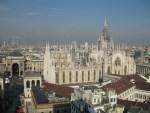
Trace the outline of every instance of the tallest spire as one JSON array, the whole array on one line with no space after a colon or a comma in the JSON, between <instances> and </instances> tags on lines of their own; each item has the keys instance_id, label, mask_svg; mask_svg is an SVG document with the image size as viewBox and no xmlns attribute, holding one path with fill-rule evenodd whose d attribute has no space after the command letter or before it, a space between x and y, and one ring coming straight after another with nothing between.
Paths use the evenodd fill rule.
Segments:
<instances>
[{"instance_id":1,"label":"tallest spire","mask_svg":"<svg viewBox=\"0 0 150 113\"><path fill-rule=\"evenodd\" d=\"M110 39L109 33L107 20L106 17L105 17L103 29L102 31L103 39L109 41Z\"/></svg>"},{"instance_id":2,"label":"tallest spire","mask_svg":"<svg viewBox=\"0 0 150 113\"><path fill-rule=\"evenodd\" d=\"M104 27L108 27L107 18L105 17L104 23Z\"/></svg>"}]
</instances>

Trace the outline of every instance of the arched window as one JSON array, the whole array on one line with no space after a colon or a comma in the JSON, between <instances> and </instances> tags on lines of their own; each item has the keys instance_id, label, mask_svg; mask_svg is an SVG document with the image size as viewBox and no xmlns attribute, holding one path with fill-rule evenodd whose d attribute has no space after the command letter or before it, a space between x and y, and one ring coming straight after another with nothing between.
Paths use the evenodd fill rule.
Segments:
<instances>
[{"instance_id":1,"label":"arched window","mask_svg":"<svg viewBox=\"0 0 150 113\"><path fill-rule=\"evenodd\" d=\"M82 82L84 82L84 71L82 71Z\"/></svg>"},{"instance_id":2,"label":"arched window","mask_svg":"<svg viewBox=\"0 0 150 113\"><path fill-rule=\"evenodd\" d=\"M40 80L37 80L36 82L36 86L40 87Z\"/></svg>"},{"instance_id":3,"label":"arched window","mask_svg":"<svg viewBox=\"0 0 150 113\"><path fill-rule=\"evenodd\" d=\"M63 72L63 83L65 83L65 72Z\"/></svg>"},{"instance_id":4,"label":"arched window","mask_svg":"<svg viewBox=\"0 0 150 113\"><path fill-rule=\"evenodd\" d=\"M26 81L26 88L30 88L30 81Z\"/></svg>"},{"instance_id":5,"label":"arched window","mask_svg":"<svg viewBox=\"0 0 150 113\"><path fill-rule=\"evenodd\" d=\"M121 60L118 56L115 61L115 66L121 66Z\"/></svg>"},{"instance_id":6,"label":"arched window","mask_svg":"<svg viewBox=\"0 0 150 113\"><path fill-rule=\"evenodd\" d=\"M71 74L72 74L70 70L69 75L69 81L71 84Z\"/></svg>"},{"instance_id":7,"label":"arched window","mask_svg":"<svg viewBox=\"0 0 150 113\"><path fill-rule=\"evenodd\" d=\"M110 66L108 66L107 73L110 74Z\"/></svg>"},{"instance_id":8,"label":"arched window","mask_svg":"<svg viewBox=\"0 0 150 113\"><path fill-rule=\"evenodd\" d=\"M59 83L59 74L60 73L56 72L56 83Z\"/></svg>"},{"instance_id":9,"label":"arched window","mask_svg":"<svg viewBox=\"0 0 150 113\"><path fill-rule=\"evenodd\" d=\"M15 76L19 75L19 67L18 63L14 63L13 65L12 63L12 75Z\"/></svg>"},{"instance_id":10,"label":"arched window","mask_svg":"<svg viewBox=\"0 0 150 113\"><path fill-rule=\"evenodd\" d=\"M78 71L76 71L76 82L78 82Z\"/></svg>"},{"instance_id":11,"label":"arched window","mask_svg":"<svg viewBox=\"0 0 150 113\"><path fill-rule=\"evenodd\" d=\"M94 78L93 78L95 81L96 74L96 70L94 70Z\"/></svg>"},{"instance_id":12,"label":"arched window","mask_svg":"<svg viewBox=\"0 0 150 113\"><path fill-rule=\"evenodd\" d=\"M125 66L124 69L124 73L126 76L127 72L127 66Z\"/></svg>"},{"instance_id":13,"label":"arched window","mask_svg":"<svg viewBox=\"0 0 150 113\"><path fill-rule=\"evenodd\" d=\"M35 82L36 81L32 80L32 86L35 86Z\"/></svg>"},{"instance_id":14,"label":"arched window","mask_svg":"<svg viewBox=\"0 0 150 113\"><path fill-rule=\"evenodd\" d=\"M90 71L88 71L88 81L90 81Z\"/></svg>"}]
</instances>

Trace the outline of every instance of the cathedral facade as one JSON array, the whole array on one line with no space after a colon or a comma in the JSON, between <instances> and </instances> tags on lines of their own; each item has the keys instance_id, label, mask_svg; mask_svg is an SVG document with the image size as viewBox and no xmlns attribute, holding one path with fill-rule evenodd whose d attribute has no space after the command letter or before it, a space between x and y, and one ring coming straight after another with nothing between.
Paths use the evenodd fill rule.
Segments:
<instances>
[{"instance_id":1,"label":"cathedral facade","mask_svg":"<svg viewBox=\"0 0 150 113\"><path fill-rule=\"evenodd\" d=\"M98 56L98 60L97 62L101 60L99 59L103 59L105 63L105 73L110 74L124 75L135 74L136 72L136 65L133 57L130 53L128 48L127 48L123 45L118 45L114 44L114 43L109 34L107 22L105 19L103 30L98 41L98 50L97 54Z\"/></svg>"},{"instance_id":2,"label":"cathedral facade","mask_svg":"<svg viewBox=\"0 0 150 113\"><path fill-rule=\"evenodd\" d=\"M68 46L61 47L55 48L50 47L48 43L46 46L44 57L43 75L46 82L58 84L73 84L92 83L99 82L103 80L103 76L106 74L123 75L135 74L136 70L136 67L134 59L130 54L129 50L125 47L120 45L115 45L112 40L110 36L107 21L105 20L104 24L103 29L99 38L96 45L90 45L86 42L85 44L77 45L76 41L68 47Z\"/></svg>"}]
</instances>

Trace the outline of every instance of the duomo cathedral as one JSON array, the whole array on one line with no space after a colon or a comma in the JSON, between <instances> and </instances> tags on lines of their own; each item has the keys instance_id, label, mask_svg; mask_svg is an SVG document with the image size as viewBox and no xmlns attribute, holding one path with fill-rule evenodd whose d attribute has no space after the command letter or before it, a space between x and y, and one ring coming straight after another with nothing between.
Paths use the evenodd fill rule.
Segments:
<instances>
[{"instance_id":1,"label":"duomo cathedral","mask_svg":"<svg viewBox=\"0 0 150 113\"><path fill-rule=\"evenodd\" d=\"M68 84L91 83L103 81L103 76L105 76L105 74L124 75L135 74L136 72L136 65L134 59L126 47L122 45L117 45L115 44L110 36L108 26L106 19L105 19L103 28L96 45L90 45L86 42L87 43L79 45L75 42L73 42L69 47L65 45L63 46L55 47L57 46L49 46L49 44L46 44L45 55L44 53L43 76L45 81L50 83L61 84Z\"/></svg>"}]
</instances>

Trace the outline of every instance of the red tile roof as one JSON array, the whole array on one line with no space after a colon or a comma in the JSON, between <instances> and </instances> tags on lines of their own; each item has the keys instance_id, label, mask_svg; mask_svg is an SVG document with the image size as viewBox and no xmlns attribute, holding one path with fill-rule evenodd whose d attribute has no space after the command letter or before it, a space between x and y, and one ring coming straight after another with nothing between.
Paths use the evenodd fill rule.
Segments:
<instances>
[{"instance_id":1,"label":"red tile roof","mask_svg":"<svg viewBox=\"0 0 150 113\"><path fill-rule=\"evenodd\" d=\"M71 98L71 93L75 92L74 91L74 89L66 86L53 84L51 83L45 83L44 85L44 89L48 91L53 91L58 95L63 96L69 98Z\"/></svg>"},{"instance_id":2,"label":"red tile roof","mask_svg":"<svg viewBox=\"0 0 150 113\"><path fill-rule=\"evenodd\" d=\"M125 91L134 86L134 84L129 81L122 79L119 80L114 82L106 85L104 87L103 85L103 89L106 91L108 89L114 89L115 90L117 94L119 94Z\"/></svg>"},{"instance_id":3,"label":"red tile roof","mask_svg":"<svg viewBox=\"0 0 150 113\"><path fill-rule=\"evenodd\" d=\"M144 82L137 82L135 83L136 85L136 89L148 91L150 91L150 83Z\"/></svg>"},{"instance_id":4,"label":"red tile roof","mask_svg":"<svg viewBox=\"0 0 150 113\"><path fill-rule=\"evenodd\" d=\"M129 81L129 80L134 79L136 83L137 82L145 82L146 80L138 75L126 75L128 76L124 76L123 79L125 79Z\"/></svg>"},{"instance_id":5,"label":"red tile roof","mask_svg":"<svg viewBox=\"0 0 150 113\"><path fill-rule=\"evenodd\" d=\"M110 89L114 89L115 90L117 94L119 94L125 91L134 86L136 86L136 83L142 83L144 84L146 80L141 77L138 75L129 75L125 76L120 79L116 81L111 83L104 86L103 87L104 90ZM145 89L146 89L150 87L150 86L146 85L148 87L144 88L145 86L140 85L142 86L139 85L141 84L138 84L138 86L141 90L142 88ZM135 83L133 83L134 81Z\"/></svg>"}]
</instances>

